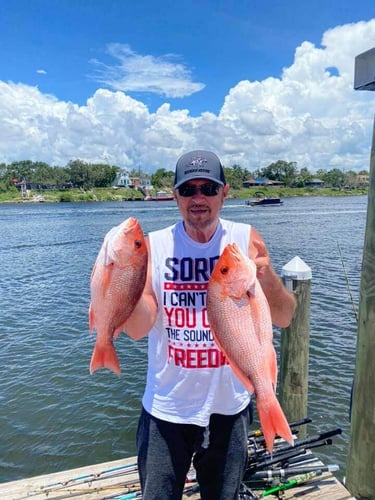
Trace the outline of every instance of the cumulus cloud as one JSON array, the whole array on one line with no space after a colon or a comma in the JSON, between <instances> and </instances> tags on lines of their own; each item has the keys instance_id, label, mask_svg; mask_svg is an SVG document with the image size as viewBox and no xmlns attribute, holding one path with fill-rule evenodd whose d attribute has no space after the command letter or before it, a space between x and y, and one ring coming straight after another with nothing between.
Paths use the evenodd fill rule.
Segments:
<instances>
[{"instance_id":1,"label":"cumulus cloud","mask_svg":"<svg viewBox=\"0 0 375 500\"><path fill-rule=\"evenodd\" d=\"M228 167L236 163L250 170L265 166L278 159L297 162L297 168L307 167L313 172L320 168L368 169L370 152L374 109L374 94L370 92L357 92L353 90L355 56L375 46L375 19L368 21L336 27L324 33L319 47L306 40L296 49L293 63L284 69L280 78L269 77L262 81L240 81L223 96L223 105L218 114L207 112L193 118L186 109L174 111L166 102L155 112L151 112L144 103L127 95L124 90L141 90L141 82L150 91L167 95L186 95L199 89L199 84L194 84L186 67L180 66L167 57L138 56L127 47L112 46L112 50L120 62L119 67L109 68L101 66L103 80L110 88L97 90L83 106L58 100L55 96L44 94L37 88L22 84L0 82L0 161L7 162L23 159L40 160L55 165L65 165L72 159L78 158L91 162L104 162L131 168L141 166L143 171L152 172L159 168L173 169L177 157L186 150L204 147L216 151Z\"/></svg>"},{"instance_id":2,"label":"cumulus cloud","mask_svg":"<svg viewBox=\"0 0 375 500\"><path fill-rule=\"evenodd\" d=\"M48 73L43 69L37 69L36 72L38 74L45 75Z\"/></svg>"},{"instance_id":3,"label":"cumulus cloud","mask_svg":"<svg viewBox=\"0 0 375 500\"><path fill-rule=\"evenodd\" d=\"M133 51L129 45L124 44L112 43L107 46L107 53L120 62L115 66L109 66L97 60L91 60L96 70L93 76L97 82L103 84L112 89L128 92L145 92L154 93L165 97L178 98L185 97L203 89L204 85L201 83L194 83L191 79L191 72L186 66L178 62L176 56L172 54L157 57L150 55L140 55Z\"/></svg>"}]
</instances>

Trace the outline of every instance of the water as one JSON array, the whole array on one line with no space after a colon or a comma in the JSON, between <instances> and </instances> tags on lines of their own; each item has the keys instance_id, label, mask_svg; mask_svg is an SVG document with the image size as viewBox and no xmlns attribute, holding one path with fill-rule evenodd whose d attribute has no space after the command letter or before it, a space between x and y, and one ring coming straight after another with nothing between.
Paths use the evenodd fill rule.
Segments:
<instances>
[{"instance_id":1,"label":"water","mask_svg":"<svg viewBox=\"0 0 375 500\"><path fill-rule=\"evenodd\" d=\"M146 373L146 340L135 342L122 335L116 345L123 372L120 378L105 369L90 376L88 368L94 341L88 330L87 318L90 273L104 236L109 229L131 215L139 219L145 232L171 224L179 218L174 202L118 202L85 204L0 204L0 338L1 352L0 375L0 482L128 457L135 455L135 432ZM310 377L308 416L314 420L308 427L309 434L341 427L344 434L334 438L334 444L320 449L319 454L326 463L340 464L339 478L344 475L349 436L349 400L355 360L356 324L349 289L357 307L366 216L367 196L354 197L288 198L281 207L247 207L241 200L227 200L222 213L223 217L253 224L266 240L277 271L297 254L312 268ZM278 349L280 334L275 331L275 344Z\"/></svg>"}]
</instances>

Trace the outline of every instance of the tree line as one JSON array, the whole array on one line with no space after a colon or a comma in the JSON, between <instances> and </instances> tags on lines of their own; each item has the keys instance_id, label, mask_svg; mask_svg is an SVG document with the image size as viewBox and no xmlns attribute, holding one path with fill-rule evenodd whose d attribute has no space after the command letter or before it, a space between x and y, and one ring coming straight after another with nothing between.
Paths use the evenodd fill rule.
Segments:
<instances>
[{"instance_id":1,"label":"tree line","mask_svg":"<svg viewBox=\"0 0 375 500\"><path fill-rule=\"evenodd\" d=\"M27 160L17 161L8 164L0 163L0 192L4 192L10 189L16 189L20 182L25 182L35 189L68 189L72 187L85 189L104 188L112 186L117 175L121 171L120 167L103 163L91 163L76 159L71 161L64 167L52 166L44 162ZM287 186L296 187L302 187L314 178L318 178L323 181L327 187L340 188L344 186L357 187L360 183L360 175L368 175L368 171L364 170L358 173L337 168L328 170L320 169L313 174L305 167L298 169L296 162L289 162L280 159L266 167L251 171L236 164L230 167L223 166L227 181L233 189L239 189L243 187L243 183L250 179L261 178L266 178L273 181L278 181ZM135 169L129 172L129 177L139 177L149 179L152 186L157 189L173 187L174 172L161 168L149 176Z\"/></svg>"}]
</instances>

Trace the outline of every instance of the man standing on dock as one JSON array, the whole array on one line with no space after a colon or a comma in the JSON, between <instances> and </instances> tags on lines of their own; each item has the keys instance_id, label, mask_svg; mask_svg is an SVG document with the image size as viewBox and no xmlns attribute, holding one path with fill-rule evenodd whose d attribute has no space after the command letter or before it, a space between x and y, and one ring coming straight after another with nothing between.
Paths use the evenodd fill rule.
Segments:
<instances>
[{"instance_id":1,"label":"man standing on dock","mask_svg":"<svg viewBox=\"0 0 375 500\"><path fill-rule=\"evenodd\" d=\"M257 265L257 276L269 303L273 324L282 327L289 326L295 307L295 297L286 290L272 266L264 240L252 226L221 219L219 215L229 189L220 160L214 153L200 150L186 153L177 161L174 185L174 194L182 220L167 228L150 233L148 237L149 259L147 281L142 297L125 326L126 333L135 340L148 335L148 374L137 434L138 466L144 500L177 500L181 498L185 480L193 459L202 500L235 500L238 496L240 484L247 461L247 437L251 396L233 372L213 339L206 313L206 294L209 277L224 247L234 241Z\"/></svg>"}]
</instances>

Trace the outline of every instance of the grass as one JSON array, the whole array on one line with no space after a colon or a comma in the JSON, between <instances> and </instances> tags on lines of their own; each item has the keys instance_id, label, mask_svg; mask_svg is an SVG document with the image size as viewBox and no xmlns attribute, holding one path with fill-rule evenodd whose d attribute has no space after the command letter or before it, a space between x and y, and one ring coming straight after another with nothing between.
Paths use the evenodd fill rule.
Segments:
<instances>
[{"instance_id":1,"label":"grass","mask_svg":"<svg viewBox=\"0 0 375 500\"><path fill-rule=\"evenodd\" d=\"M35 201L34 196L42 196L45 202L53 203L68 202L105 202L114 201L143 200L142 193L133 189L123 188L96 188L91 190L86 190L74 189L59 191L55 190L35 191L30 192L28 198L22 198L20 192L15 189L11 189L5 192L0 192L0 203L9 202L18 203ZM231 189L229 193L231 198L238 199L244 199L253 198L256 191L262 191L267 197L276 196L282 198L287 198L301 196L333 196L364 195L368 194L368 188L359 188L348 190L343 190L331 188L317 188L263 187L252 187L254 188Z\"/></svg>"}]
</instances>

